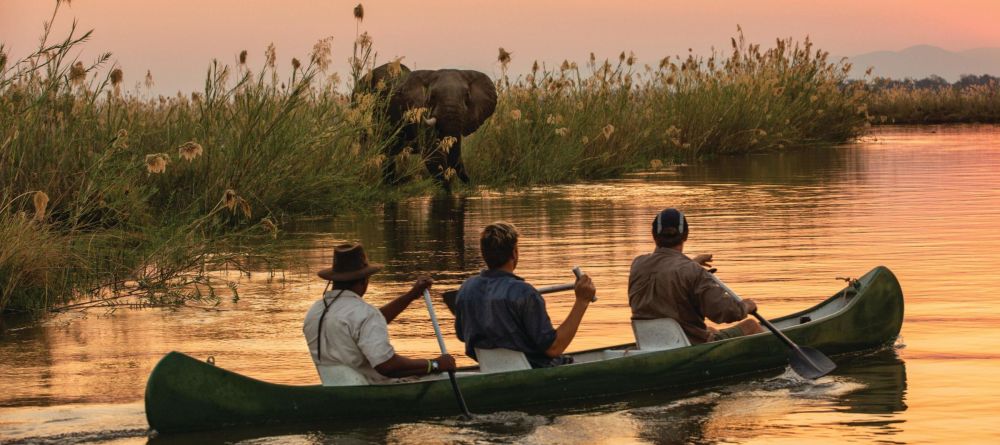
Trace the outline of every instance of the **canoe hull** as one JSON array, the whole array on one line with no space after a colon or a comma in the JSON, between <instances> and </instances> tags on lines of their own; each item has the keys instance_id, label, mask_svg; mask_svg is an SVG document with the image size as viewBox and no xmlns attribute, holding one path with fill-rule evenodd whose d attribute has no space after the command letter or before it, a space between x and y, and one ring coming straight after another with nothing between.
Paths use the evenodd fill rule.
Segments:
<instances>
[{"instance_id":1,"label":"canoe hull","mask_svg":"<svg viewBox=\"0 0 1000 445\"><path fill-rule=\"evenodd\" d=\"M456 414L455 400L448 380L425 381L408 384L337 387L280 385L256 380L206 363L177 352L170 352L156 365L147 384L145 400L147 418L151 427L161 433L214 429L234 425L313 421L436 416ZM690 387L747 374L779 369L787 365L785 348L773 335L755 335L666 351L629 355L621 358L550 368L460 377L461 388L473 412L481 413L560 401L609 396L640 391ZM816 320L781 329L793 341L832 355L875 349L893 341L898 335L903 320L903 296L898 281L887 268L879 267L862 277L856 292L842 309ZM774 320L779 326L782 320L793 320L840 297L835 296L811 309Z\"/></svg>"}]
</instances>

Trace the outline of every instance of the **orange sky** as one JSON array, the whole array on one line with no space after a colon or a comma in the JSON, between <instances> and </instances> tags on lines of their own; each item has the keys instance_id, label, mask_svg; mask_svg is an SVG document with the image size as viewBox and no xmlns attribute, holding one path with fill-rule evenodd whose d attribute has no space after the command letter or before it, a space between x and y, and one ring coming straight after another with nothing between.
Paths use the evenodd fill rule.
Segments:
<instances>
[{"instance_id":1,"label":"orange sky","mask_svg":"<svg viewBox=\"0 0 1000 445\"><path fill-rule=\"evenodd\" d=\"M724 48L740 23L751 41L770 43L776 37L810 35L820 47L834 54L848 56L876 50L897 50L917 44L930 44L954 50L1000 45L1000 2L964 0L940 1L908 1L844 0L833 2L809 2L791 0L666 2L505 0L501 1L385 0L365 2L366 19L362 27L370 32L383 59L405 54L405 63L417 68L470 67L495 75L497 47L502 46L514 53L513 71L522 73L535 58L555 63L567 58L583 62L591 50L610 58L622 50L634 50L641 61L652 62L664 56L686 53L688 48L704 54L713 46ZM83 57L110 50L124 69L130 85L140 81L147 69L152 71L159 93L199 88L204 72L212 57L230 63L241 49L249 49L252 61L260 62L266 44L274 42L281 60L304 56L318 38L335 36L334 68L343 69L356 28L351 12L356 1L326 0L263 1L259 0L75 0L64 8L56 24L67 25L75 16L83 28L97 30ZM0 0L0 40L18 56L34 45L54 0Z\"/></svg>"}]
</instances>

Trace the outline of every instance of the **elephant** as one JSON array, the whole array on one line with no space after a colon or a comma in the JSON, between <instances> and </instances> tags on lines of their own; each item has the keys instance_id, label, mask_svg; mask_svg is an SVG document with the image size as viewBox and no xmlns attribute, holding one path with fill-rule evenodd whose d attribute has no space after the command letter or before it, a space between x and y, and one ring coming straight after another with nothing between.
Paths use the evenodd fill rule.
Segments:
<instances>
[{"instance_id":1,"label":"elephant","mask_svg":"<svg viewBox=\"0 0 1000 445\"><path fill-rule=\"evenodd\" d=\"M395 184L399 182L395 169L395 157L407 147L417 147L424 157L427 170L448 192L451 188L450 168L462 182L469 183L469 178L461 157L462 138L471 135L494 113L497 101L497 93L493 81L483 73L471 70L448 69L412 71L404 65L395 62L384 64L374 69L359 82L354 92L355 98L360 93L372 93L388 101L387 106L378 109L393 124L401 128L387 145L387 158L382 167L384 183ZM420 146L419 130L422 125L433 137L423 139L425 146ZM449 137L454 138L450 148L442 148L441 142ZM416 116L418 109L426 109L424 115Z\"/></svg>"}]
</instances>

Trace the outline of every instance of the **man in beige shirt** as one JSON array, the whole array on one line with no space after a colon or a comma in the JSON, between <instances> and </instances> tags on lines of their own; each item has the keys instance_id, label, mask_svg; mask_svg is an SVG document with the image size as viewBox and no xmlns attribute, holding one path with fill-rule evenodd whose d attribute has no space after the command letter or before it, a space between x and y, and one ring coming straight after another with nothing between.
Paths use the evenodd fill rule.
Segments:
<instances>
[{"instance_id":1,"label":"man in beige shirt","mask_svg":"<svg viewBox=\"0 0 1000 445\"><path fill-rule=\"evenodd\" d=\"M745 317L756 310L756 304L751 300L738 301L717 285L705 268L712 259L712 255L699 255L692 259L683 254L683 247L690 231L686 218L679 210L668 208L659 213L653 222L652 233L657 247L652 253L638 256L633 262L630 271L628 293L633 319L671 318L678 322L687 335L692 345L762 332L762 328L756 320ZM716 323L729 323L744 320L731 328L720 330L706 326L705 317Z\"/></svg>"},{"instance_id":2,"label":"man in beige shirt","mask_svg":"<svg viewBox=\"0 0 1000 445\"><path fill-rule=\"evenodd\" d=\"M377 309L362 299L368 288L369 277L383 267L379 264L369 264L363 248L360 244L345 244L335 247L333 266L317 273L321 278L332 282L332 290L325 292L323 298L312 305L306 315L303 330L311 356L319 371L323 367L345 366L353 369L365 377L369 383L388 383L394 378L432 374L455 369L455 359L448 354L431 359L412 359L397 354L389 341L387 325L413 301L421 297L423 291L432 285L431 278L419 278L410 291Z\"/></svg>"}]
</instances>

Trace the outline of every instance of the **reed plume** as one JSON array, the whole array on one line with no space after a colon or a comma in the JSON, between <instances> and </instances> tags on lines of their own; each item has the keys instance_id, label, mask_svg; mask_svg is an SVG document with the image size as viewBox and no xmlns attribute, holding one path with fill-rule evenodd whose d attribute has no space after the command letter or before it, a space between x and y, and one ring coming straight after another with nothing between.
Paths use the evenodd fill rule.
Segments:
<instances>
[{"instance_id":1,"label":"reed plume","mask_svg":"<svg viewBox=\"0 0 1000 445\"><path fill-rule=\"evenodd\" d=\"M169 155L165 153L158 153L146 155L145 160L148 173L155 174L160 174L165 172L166 168L170 161Z\"/></svg>"},{"instance_id":2,"label":"reed plume","mask_svg":"<svg viewBox=\"0 0 1000 445\"><path fill-rule=\"evenodd\" d=\"M178 149L178 153L179 157L187 161L192 161L199 156L203 154L203 147L195 141L189 141L182 145Z\"/></svg>"},{"instance_id":3,"label":"reed plume","mask_svg":"<svg viewBox=\"0 0 1000 445\"><path fill-rule=\"evenodd\" d=\"M47 194L41 191L38 191L33 194L34 215L34 219L40 222L45 219L46 211L49 202L49 198Z\"/></svg>"}]
</instances>

